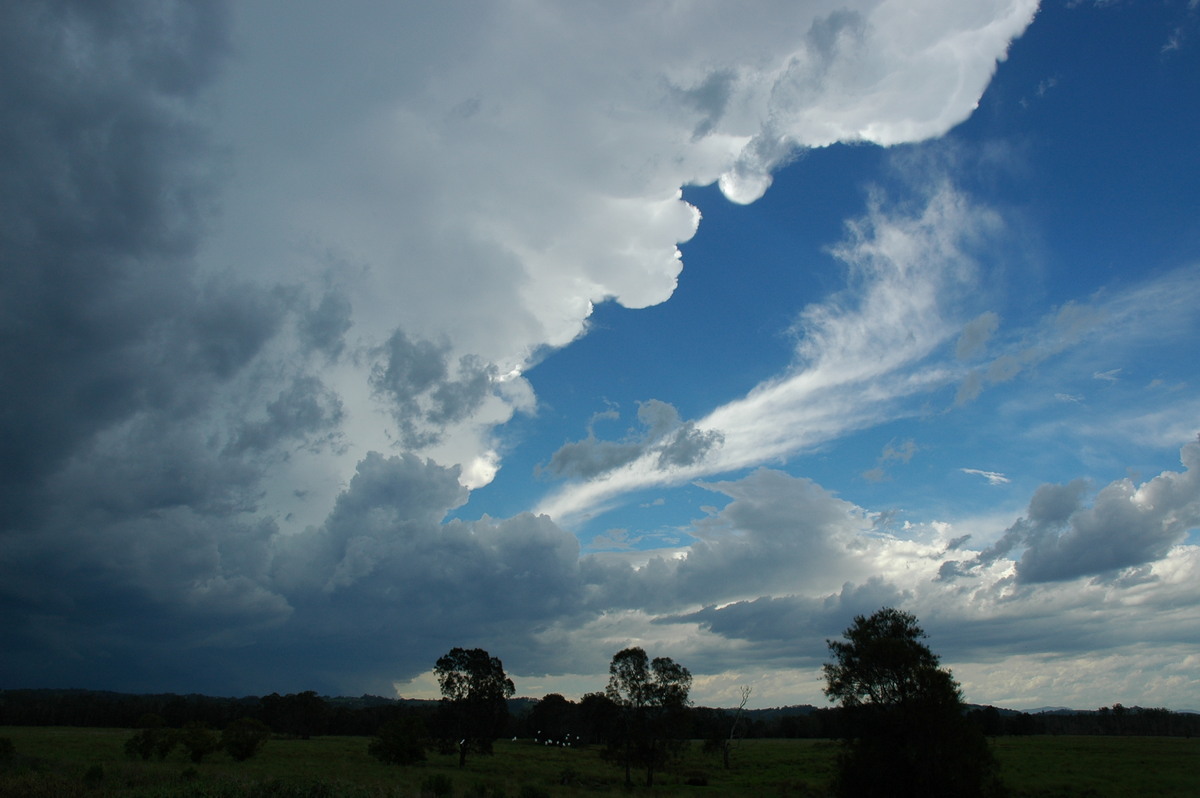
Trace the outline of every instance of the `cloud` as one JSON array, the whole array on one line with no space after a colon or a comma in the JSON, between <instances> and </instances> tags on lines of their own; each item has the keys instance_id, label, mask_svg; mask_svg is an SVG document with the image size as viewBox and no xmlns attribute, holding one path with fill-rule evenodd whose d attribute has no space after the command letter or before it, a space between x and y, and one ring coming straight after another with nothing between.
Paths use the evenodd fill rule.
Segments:
<instances>
[{"instance_id":1,"label":"cloud","mask_svg":"<svg viewBox=\"0 0 1200 798\"><path fill-rule=\"evenodd\" d=\"M987 342L998 328L1000 321L999 316L993 312L986 312L965 325L956 346L956 356L960 359L967 359L983 350Z\"/></svg>"},{"instance_id":2,"label":"cloud","mask_svg":"<svg viewBox=\"0 0 1200 798\"><path fill-rule=\"evenodd\" d=\"M1138 284L1105 287L1082 299L1068 302L1047 315L985 365L966 374L959 386L955 406L963 406L978 398L988 386L1008 382L1049 360L1071 352L1081 353L1072 357L1081 374L1114 385L1121 381L1122 368L1096 369L1096 353L1103 353L1101 361L1107 364L1118 358L1136 359L1143 356L1146 345L1159 346L1187 335L1195 326L1200 295L1200 280L1194 267L1184 266L1152 277Z\"/></svg>"},{"instance_id":3,"label":"cloud","mask_svg":"<svg viewBox=\"0 0 1200 798\"><path fill-rule=\"evenodd\" d=\"M1130 479L1116 480L1100 490L1089 508L1081 502L1087 486L1081 479L1065 485L1044 485L1035 492L1025 516L1007 529L1001 538L973 561L944 564L942 577L954 577L1016 551L1021 553L1014 570L1018 581L1029 583L1064 581L1084 576L1111 574L1161 559L1200 522L1200 441L1183 446L1180 457L1185 469L1183 473L1166 471L1137 487Z\"/></svg>"},{"instance_id":4,"label":"cloud","mask_svg":"<svg viewBox=\"0 0 1200 798\"><path fill-rule=\"evenodd\" d=\"M591 428L587 439L566 444L553 454L545 472L557 477L592 478L626 465L644 456L651 456L659 469L693 466L722 444L724 437L719 430L699 430L693 421L683 422L674 406L654 399L639 403L638 415L643 431L618 442L597 439ZM593 423L600 418L617 418L615 411L593 416Z\"/></svg>"},{"instance_id":5,"label":"cloud","mask_svg":"<svg viewBox=\"0 0 1200 798\"><path fill-rule=\"evenodd\" d=\"M996 485L1007 484L1012 480L1000 473L967 468L959 468L961 472L972 475L976 475L984 477L990 485Z\"/></svg>"},{"instance_id":6,"label":"cloud","mask_svg":"<svg viewBox=\"0 0 1200 798\"><path fill-rule=\"evenodd\" d=\"M229 309L230 296L192 297L189 277L216 179L204 130L185 109L212 76L225 50L221 6L135 4L119 12L87 3L10 7L4 10L0 89L5 96L3 194L0 200L4 339L11 343L0 350L0 373L7 388L0 435L6 453L0 490L5 517L18 521L29 511L42 481L92 435L172 390L175 377L186 378L188 328ZM213 349L195 352L198 368L211 370L234 364L238 352L226 351L231 360L222 364L215 341Z\"/></svg>"},{"instance_id":7,"label":"cloud","mask_svg":"<svg viewBox=\"0 0 1200 798\"><path fill-rule=\"evenodd\" d=\"M420 668L450 644L515 647L517 667L570 658L555 645L612 609L620 590L680 608L655 577L661 567L696 602L731 563L730 594L751 596L753 567L785 586L799 572L824 585L818 562L842 564L857 512L816 487L767 473L715 486L733 505L696 528L702 543L679 565L658 561L643 572L580 557L576 539L545 516L445 520L500 464L493 428L537 403L522 371L584 333L594 303L611 299L635 309L667 300L682 269L678 248L701 223L679 188L718 182L733 201L752 201L769 186L771 171L803 149L849 140L891 145L941 134L970 114L1010 41L1029 25L1036 3L947 4L916 22L898 2L830 11L787 3L735 7L355 4L335 11L284 4L57 2L0 9L3 180L0 215L1 378L7 389L0 474L0 616L9 635L3 681L95 684L141 690L376 689ZM968 245L991 217L947 186L913 216L875 204L837 250L853 288L801 316L795 371L707 419L684 422L666 403L646 403L637 458L596 478L638 470L693 479L710 459L725 469L784 455L880 417L878 408L945 378L908 370L963 325L932 312L970 283ZM811 519L791 537L756 492L773 484ZM280 684L279 673L302 661L304 683ZM862 389L877 377L895 380L876 395Z\"/></svg>"},{"instance_id":8,"label":"cloud","mask_svg":"<svg viewBox=\"0 0 1200 798\"><path fill-rule=\"evenodd\" d=\"M450 344L438 345L426 340L411 341L402 330L396 329L381 350L381 359L373 368L370 379L371 387L390 404L393 416L400 429L401 441L406 448L417 449L428 447L438 442L442 433L448 426L471 417L492 391L493 384L498 381L497 368L472 355L462 355L453 374L447 361L450 351Z\"/></svg>"},{"instance_id":9,"label":"cloud","mask_svg":"<svg viewBox=\"0 0 1200 798\"><path fill-rule=\"evenodd\" d=\"M645 455L584 484L567 486L544 500L538 509L566 523L637 487L685 480L783 458L899 413L904 399L943 386L953 373L945 365L927 360L962 326L957 317L977 277L971 253L1002 227L996 215L944 182L926 192L920 209L892 209L876 194L867 215L848 224L847 239L831 250L846 268L848 285L842 292L805 308L797 319L794 363L786 373L758 385L744 397L719 408L696 422L699 429L720 429L725 445L699 464L666 475Z\"/></svg>"},{"instance_id":10,"label":"cloud","mask_svg":"<svg viewBox=\"0 0 1200 798\"><path fill-rule=\"evenodd\" d=\"M682 266L677 245L695 234L700 214L681 199L680 187L718 182L733 200L748 202L766 190L772 170L805 149L847 140L893 144L936 136L969 115L1008 45L1031 20L1036 3L998 3L934 15L940 25L913 25L891 4L831 9L776 3L736 12L718 7L581 8L496 6L485 13L457 6L385 8L366 3L336 15L275 2L237 8L231 36L242 49L213 94L224 110L214 134L237 143L220 219L205 249L206 262L248 264L261 282L306 281L337 263L337 291L324 297L300 330L311 346L376 348L429 341L449 365L475 359L448 395L419 394L420 428L409 429L406 387L375 379L399 403L398 439L445 463L459 463L470 485L486 484L500 463L492 428L533 405L519 375L546 353L583 335L594 303L612 299L631 309L655 305L672 295ZM370 448L383 436L366 384L380 375L369 357L328 382L344 401L352 440ZM506 388L484 391L482 372L493 368ZM344 480L355 460L346 456L334 466ZM442 399L445 411L430 419L428 403ZM272 97L271 114L262 114L263 96Z\"/></svg>"}]
</instances>

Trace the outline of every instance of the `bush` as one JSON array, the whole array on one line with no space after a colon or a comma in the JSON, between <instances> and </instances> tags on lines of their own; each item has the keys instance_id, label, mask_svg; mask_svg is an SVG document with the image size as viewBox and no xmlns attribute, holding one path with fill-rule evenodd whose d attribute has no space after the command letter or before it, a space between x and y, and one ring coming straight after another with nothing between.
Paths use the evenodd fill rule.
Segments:
<instances>
[{"instance_id":1,"label":"bush","mask_svg":"<svg viewBox=\"0 0 1200 798\"><path fill-rule=\"evenodd\" d=\"M174 730L166 728L154 727L156 728L143 728L128 739L124 745L124 753L131 759L149 760L151 756L161 760L166 757L178 742L178 733Z\"/></svg>"},{"instance_id":2,"label":"bush","mask_svg":"<svg viewBox=\"0 0 1200 798\"><path fill-rule=\"evenodd\" d=\"M409 765L424 761L426 757L425 752L425 729L420 719L416 717L406 717L387 723L380 729L378 737L369 744L367 753L386 764Z\"/></svg>"},{"instance_id":3,"label":"bush","mask_svg":"<svg viewBox=\"0 0 1200 798\"><path fill-rule=\"evenodd\" d=\"M266 743L270 736L270 730L263 722L250 718L242 718L229 724L221 734L221 747L236 761L241 762L253 757Z\"/></svg>"},{"instance_id":4,"label":"bush","mask_svg":"<svg viewBox=\"0 0 1200 798\"><path fill-rule=\"evenodd\" d=\"M181 731L179 737L181 743L187 751L191 761L198 764L209 754L217 750L221 746L218 737L203 724L198 722L193 722L185 725Z\"/></svg>"}]
</instances>

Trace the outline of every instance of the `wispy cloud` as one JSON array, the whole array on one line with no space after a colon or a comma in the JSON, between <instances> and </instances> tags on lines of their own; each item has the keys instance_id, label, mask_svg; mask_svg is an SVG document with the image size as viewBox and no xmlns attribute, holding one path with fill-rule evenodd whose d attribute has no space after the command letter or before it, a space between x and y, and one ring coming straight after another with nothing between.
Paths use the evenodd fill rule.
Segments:
<instances>
[{"instance_id":1,"label":"wispy cloud","mask_svg":"<svg viewBox=\"0 0 1200 798\"><path fill-rule=\"evenodd\" d=\"M755 387L745 398L720 407L695 423L699 430L721 430L725 444L702 461L687 467L662 472L646 457L593 481L567 486L546 499L537 509L565 521L588 513L626 491L652 484L678 483L701 476L775 461L900 413L898 402L950 382L958 372L954 362L928 362L928 356L963 329L957 308L976 278L971 250L1000 228L997 217L945 183L934 187L923 208L916 214L890 211L877 196L868 215L849 224L849 238L832 250L847 268L848 286L841 292L799 313L795 364L789 372Z\"/></svg>"},{"instance_id":2,"label":"wispy cloud","mask_svg":"<svg viewBox=\"0 0 1200 798\"><path fill-rule=\"evenodd\" d=\"M970 468L960 468L961 473L980 476L986 479L989 484L994 485L1000 485L1007 484L1011 481L1008 477L1001 473Z\"/></svg>"}]
</instances>

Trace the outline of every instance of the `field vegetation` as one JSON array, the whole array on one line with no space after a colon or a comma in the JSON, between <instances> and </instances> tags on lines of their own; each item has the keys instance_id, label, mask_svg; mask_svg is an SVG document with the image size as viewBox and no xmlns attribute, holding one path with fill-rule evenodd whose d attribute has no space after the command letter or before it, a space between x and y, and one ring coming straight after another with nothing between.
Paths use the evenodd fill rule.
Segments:
<instances>
[{"instance_id":1,"label":"field vegetation","mask_svg":"<svg viewBox=\"0 0 1200 798\"><path fill-rule=\"evenodd\" d=\"M655 787L624 787L624 769L602 758L602 746L567 748L539 745L530 740L497 740L493 756L476 756L460 769L457 754L431 754L425 763L412 766L387 766L366 753L370 738L342 736L272 738L255 757L238 763L222 750L194 765L181 747L161 761L130 760L123 749L131 730L64 727L0 727L0 737L13 741L13 753L0 766L0 796L30 798L45 796L113 797L262 796L283 798L448 796L489 798L592 797L625 795L801 798L829 795L840 743L826 740L749 739L741 741L732 752L730 770L724 769L720 752L705 752L697 741L655 779ZM1200 794L1200 738L1037 736L997 738L990 743L1000 763L1000 776L1015 798L1118 798L1122 796L1195 796Z\"/></svg>"}]
</instances>

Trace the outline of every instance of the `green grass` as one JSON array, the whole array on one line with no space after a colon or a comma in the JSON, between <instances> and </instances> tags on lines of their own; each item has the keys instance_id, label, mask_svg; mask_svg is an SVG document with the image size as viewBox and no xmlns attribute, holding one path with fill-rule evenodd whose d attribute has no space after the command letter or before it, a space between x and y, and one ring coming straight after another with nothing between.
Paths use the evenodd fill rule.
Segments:
<instances>
[{"instance_id":1,"label":"green grass","mask_svg":"<svg viewBox=\"0 0 1200 798\"><path fill-rule=\"evenodd\" d=\"M992 742L993 749L1001 763L1003 779L1017 797L1086 796L1100 798L1121 798L1125 796L1200 796L1200 740L1173 737L1036 736L999 738Z\"/></svg>"},{"instance_id":2,"label":"green grass","mask_svg":"<svg viewBox=\"0 0 1200 798\"><path fill-rule=\"evenodd\" d=\"M385 766L367 755L367 737L323 737L306 741L274 739L253 759L239 764L220 752L193 766L178 749L164 762L129 761L122 751L130 730L71 728L6 727L0 733L14 741L17 759L0 767L0 798L54 796L141 798L185 796L235 797L255 795L295 798L414 796L437 775L450 779L455 797L480 795L522 798L522 791L561 798L597 798L625 795L622 769L601 759L598 749L566 749L542 747L526 741L499 741L493 757L474 756L459 770L456 757L431 754L428 764L415 767ZM1124 796L1200 796L1200 741L1175 738L1096 737L1000 738L993 742L1005 782L1017 798L1118 798ZM733 770L723 770L718 754L704 754L697 743L669 771L658 775L653 790L636 785L632 795L774 798L801 798L827 795L838 744L820 740L746 740L733 753ZM708 786L690 786L688 779L704 778Z\"/></svg>"}]
</instances>

